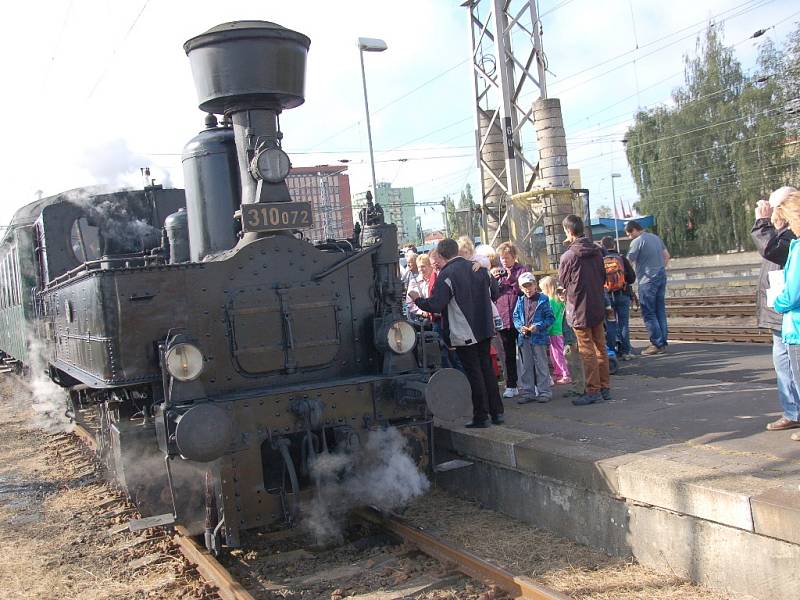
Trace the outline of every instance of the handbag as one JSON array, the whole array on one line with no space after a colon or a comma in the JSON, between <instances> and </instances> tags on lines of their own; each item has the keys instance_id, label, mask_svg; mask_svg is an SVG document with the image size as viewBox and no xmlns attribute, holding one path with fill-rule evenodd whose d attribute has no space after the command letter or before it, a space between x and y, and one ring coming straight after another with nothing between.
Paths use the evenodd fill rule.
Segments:
<instances>
[{"instance_id":1,"label":"handbag","mask_svg":"<svg viewBox=\"0 0 800 600\"><path fill-rule=\"evenodd\" d=\"M496 332L503 329L503 321L495 302L490 300L491 305L493 314L493 319Z\"/></svg>"}]
</instances>

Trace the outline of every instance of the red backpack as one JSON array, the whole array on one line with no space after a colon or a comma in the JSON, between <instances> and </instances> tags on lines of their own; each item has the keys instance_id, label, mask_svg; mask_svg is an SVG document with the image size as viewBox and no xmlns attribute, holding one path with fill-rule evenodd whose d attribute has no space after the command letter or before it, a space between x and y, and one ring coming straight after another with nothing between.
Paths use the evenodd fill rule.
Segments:
<instances>
[{"instance_id":1,"label":"red backpack","mask_svg":"<svg viewBox=\"0 0 800 600\"><path fill-rule=\"evenodd\" d=\"M609 255L603 258L606 280L604 287L608 292L622 291L625 287L625 271L622 257Z\"/></svg>"}]
</instances>

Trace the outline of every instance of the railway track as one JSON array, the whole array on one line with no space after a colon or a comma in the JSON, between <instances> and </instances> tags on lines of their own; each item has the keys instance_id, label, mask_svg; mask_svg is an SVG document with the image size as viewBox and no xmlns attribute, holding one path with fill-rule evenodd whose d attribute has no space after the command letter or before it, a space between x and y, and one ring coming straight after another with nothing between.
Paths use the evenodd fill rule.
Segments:
<instances>
[{"instance_id":1,"label":"railway track","mask_svg":"<svg viewBox=\"0 0 800 600\"><path fill-rule=\"evenodd\" d=\"M372 509L364 508L355 512L353 516L366 523L376 526L422 553L479 582L500 589L511 598L521 598L531 600L569 600L568 596L537 583L527 577L515 575L459 547L405 522L397 517L380 513ZM223 564L207 551L204 545L179 526L174 528L173 542L187 560L208 583L214 587L222 600L256 600L255 596L242 585ZM77 437L94 451L98 449L93 433L81 425L76 424L74 430ZM433 589L438 586L434 582L427 587Z\"/></svg>"},{"instance_id":2,"label":"railway track","mask_svg":"<svg viewBox=\"0 0 800 600\"><path fill-rule=\"evenodd\" d=\"M749 343L772 343L772 335L768 332L752 327L718 326L675 326L669 325L669 340L682 341L732 342ZM644 325L631 325L630 330L630 338L638 340L648 339L648 333Z\"/></svg>"},{"instance_id":3,"label":"railway track","mask_svg":"<svg viewBox=\"0 0 800 600\"><path fill-rule=\"evenodd\" d=\"M750 304L708 305L672 305L668 303L666 307L667 316L671 318L735 317L753 317L756 313L756 304Z\"/></svg>"},{"instance_id":4,"label":"railway track","mask_svg":"<svg viewBox=\"0 0 800 600\"><path fill-rule=\"evenodd\" d=\"M731 294L727 295L701 296L670 297L665 300L668 307L673 306L698 306L713 305L717 306L726 305L751 304L755 304L755 295L746 294Z\"/></svg>"}]
</instances>

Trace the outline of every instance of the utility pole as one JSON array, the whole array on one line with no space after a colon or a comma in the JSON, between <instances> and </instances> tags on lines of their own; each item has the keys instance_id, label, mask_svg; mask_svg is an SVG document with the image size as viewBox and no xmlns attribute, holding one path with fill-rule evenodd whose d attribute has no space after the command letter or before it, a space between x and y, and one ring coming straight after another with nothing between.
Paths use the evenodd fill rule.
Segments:
<instances>
[{"instance_id":1,"label":"utility pole","mask_svg":"<svg viewBox=\"0 0 800 600\"><path fill-rule=\"evenodd\" d=\"M544 56L541 43L539 19L535 0L467 0L461 4L469 10L470 57L472 64L476 127L477 162L482 174L481 208L483 217L482 240L493 244L497 237L508 235L519 242L529 240L528 231L530 226L527 211L515 208L511 202L511 196L531 189L537 176L538 152L528 150L536 140L532 103L535 99L547 97Z\"/></svg>"},{"instance_id":2,"label":"utility pole","mask_svg":"<svg viewBox=\"0 0 800 600\"><path fill-rule=\"evenodd\" d=\"M533 235L541 223L549 268L556 268L563 249L564 232L560 222L572 211L572 194L570 185L565 134L559 100L547 96L545 73L547 69L541 38L541 24L537 10L537 0L467 0L461 4L469 10L470 56L473 69L473 89L475 102L477 159L482 175L482 192L483 240L493 245L499 236L507 237L516 244L523 259L531 264L541 263Z\"/></svg>"}]
</instances>

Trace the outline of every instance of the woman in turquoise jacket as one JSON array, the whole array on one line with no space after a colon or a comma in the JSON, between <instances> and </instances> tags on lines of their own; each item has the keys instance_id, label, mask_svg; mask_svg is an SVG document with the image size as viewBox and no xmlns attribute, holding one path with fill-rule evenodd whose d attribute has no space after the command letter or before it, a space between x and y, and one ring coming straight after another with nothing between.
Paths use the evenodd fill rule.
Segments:
<instances>
[{"instance_id":1,"label":"woman in turquoise jacket","mask_svg":"<svg viewBox=\"0 0 800 600\"><path fill-rule=\"evenodd\" d=\"M796 239L790 243L788 258L784 268L785 287L774 301L774 307L776 311L783 314L782 323L782 339L787 348L793 378L796 384L800 383L800 240ZM785 222L796 236L800 236L800 192L794 192L783 203L774 210L772 217L773 221L778 220ZM791 435L791 440L800 441L800 433L795 433Z\"/></svg>"}]
</instances>

